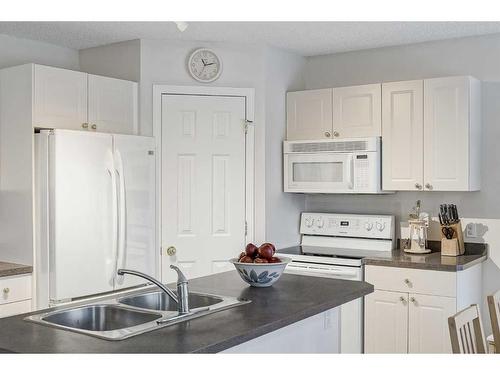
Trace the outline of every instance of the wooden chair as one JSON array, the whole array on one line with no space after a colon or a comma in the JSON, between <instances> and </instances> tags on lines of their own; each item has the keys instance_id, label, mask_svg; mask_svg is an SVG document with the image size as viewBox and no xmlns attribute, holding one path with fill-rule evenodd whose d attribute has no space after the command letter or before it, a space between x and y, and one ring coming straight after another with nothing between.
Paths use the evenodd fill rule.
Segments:
<instances>
[{"instance_id":1,"label":"wooden chair","mask_svg":"<svg viewBox=\"0 0 500 375\"><path fill-rule=\"evenodd\" d=\"M453 353L472 354L487 353L487 348L478 305L474 304L467 308L448 318L449 329Z\"/></svg>"},{"instance_id":2,"label":"wooden chair","mask_svg":"<svg viewBox=\"0 0 500 375\"><path fill-rule=\"evenodd\" d=\"M491 321L491 325L493 333L493 338L495 350L495 354L500 352L500 289L492 295L487 296L490 317Z\"/></svg>"}]
</instances>

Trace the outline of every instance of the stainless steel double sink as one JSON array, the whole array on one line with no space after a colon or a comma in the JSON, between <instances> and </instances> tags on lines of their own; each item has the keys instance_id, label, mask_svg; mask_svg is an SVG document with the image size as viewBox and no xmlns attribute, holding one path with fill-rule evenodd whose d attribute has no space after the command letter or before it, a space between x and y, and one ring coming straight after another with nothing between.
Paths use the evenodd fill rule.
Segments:
<instances>
[{"instance_id":1,"label":"stainless steel double sink","mask_svg":"<svg viewBox=\"0 0 500 375\"><path fill-rule=\"evenodd\" d=\"M224 296L193 292L189 292L189 300L190 312L186 314L179 314L177 310L177 304L167 295L161 291L149 291L105 299L101 299L95 303L89 303L28 316L25 320L48 326L67 330L109 340L120 340L150 331L244 304L251 301Z\"/></svg>"}]
</instances>

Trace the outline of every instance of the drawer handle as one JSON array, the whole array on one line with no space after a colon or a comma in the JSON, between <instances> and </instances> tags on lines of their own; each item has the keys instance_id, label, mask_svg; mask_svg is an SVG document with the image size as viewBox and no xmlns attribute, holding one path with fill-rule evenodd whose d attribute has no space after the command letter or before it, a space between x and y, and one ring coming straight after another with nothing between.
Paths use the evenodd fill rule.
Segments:
<instances>
[{"instance_id":1,"label":"drawer handle","mask_svg":"<svg viewBox=\"0 0 500 375\"><path fill-rule=\"evenodd\" d=\"M8 294L10 292L10 288L7 287L3 289L3 293L6 294Z\"/></svg>"},{"instance_id":2,"label":"drawer handle","mask_svg":"<svg viewBox=\"0 0 500 375\"><path fill-rule=\"evenodd\" d=\"M410 284L410 280L408 279L406 279L404 280L405 284Z\"/></svg>"}]
</instances>

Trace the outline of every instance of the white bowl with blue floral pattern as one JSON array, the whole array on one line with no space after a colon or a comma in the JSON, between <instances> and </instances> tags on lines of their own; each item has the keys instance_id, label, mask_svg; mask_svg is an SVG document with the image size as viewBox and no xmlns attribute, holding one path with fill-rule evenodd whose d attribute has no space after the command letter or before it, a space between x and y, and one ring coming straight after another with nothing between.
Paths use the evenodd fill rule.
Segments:
<instances>
[{"instance_id":1,"label":"white bowl with blue floral pattern","mask_svg":"<svg viewBox=\"0 0 500 375\"><path fill-rule=\"evenodd\" d=\"M287 265L291 260L290 258L280 257L281 261L280 263L245 263L239 262L237 258L230 259L230 261L235 267L241 278L250 285L254 287L267 287L273 285L280 277Z\"/></svg>"}]
</instances>

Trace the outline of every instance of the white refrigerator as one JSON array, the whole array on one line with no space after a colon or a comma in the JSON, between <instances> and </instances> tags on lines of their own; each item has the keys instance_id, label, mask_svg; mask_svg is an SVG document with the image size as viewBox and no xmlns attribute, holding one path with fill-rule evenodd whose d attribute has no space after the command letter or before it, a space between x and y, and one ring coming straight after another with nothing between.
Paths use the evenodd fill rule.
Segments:
<instances>
[{"instance_id":1,"label":"white refrigerator","mask_svg":"<svg viewBox=\"0 0 500 375\"><path fill-rule=\"evenodd\" d=\"M143 284L144 280L128 275L119 277L116 272L118 268L129 268L157 277L158 261L155 242L155 152L154 139L149 137L66 130L45 130L35 135L35 190L36 252L35 256L37 309L79 298Z\"/></svg>"}]
</instances>

